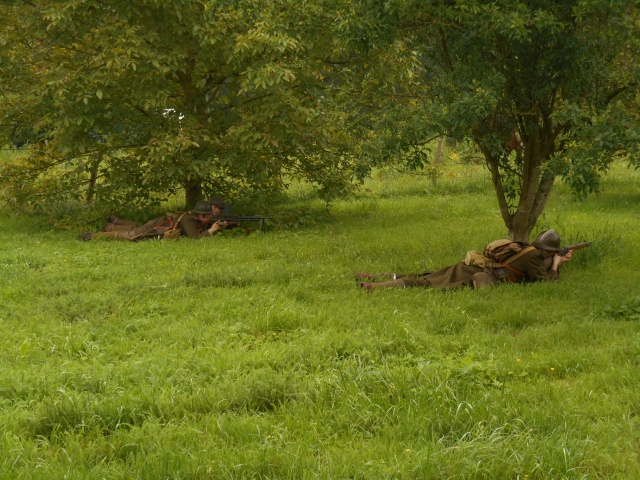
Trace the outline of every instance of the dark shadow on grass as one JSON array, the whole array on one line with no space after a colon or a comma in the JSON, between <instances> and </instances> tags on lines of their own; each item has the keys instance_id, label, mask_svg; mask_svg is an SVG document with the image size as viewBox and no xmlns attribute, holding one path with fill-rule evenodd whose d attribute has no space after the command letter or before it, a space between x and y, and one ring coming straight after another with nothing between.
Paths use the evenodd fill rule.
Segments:
<instances>
[{"instance_id":1,"label":"dark shadow on grass","mask_svg":"<svg viewBox=\"0 0 640 480\"><path fill-rule=\"evenodd\" d=\"M273 411L295 398L296 384L288 374L274 371L270 369L260 369L249 373L233 382L221 387L222 395L226 400L220 403L224 411L239 412L264 413Z\"/></svg>"},{"instance_id":2,"label":"dark shadow on grass","mask_svg":"<svg viewBox=\"0 0 640 480\"><path fill-rule=\"evenodd\" d=\"M148 419L148 414L130 406L114 405L97 407L86 396L73 399L51 396L43 400L38 407L34 415L20 420L17 425L19 433L24 436L34 438L42 437L52 439L56 438L63 432L81 432L100 431L102 435L109 436L114 430L128 430L135 426L141 426Z\"/></svg>"}]
</instances>

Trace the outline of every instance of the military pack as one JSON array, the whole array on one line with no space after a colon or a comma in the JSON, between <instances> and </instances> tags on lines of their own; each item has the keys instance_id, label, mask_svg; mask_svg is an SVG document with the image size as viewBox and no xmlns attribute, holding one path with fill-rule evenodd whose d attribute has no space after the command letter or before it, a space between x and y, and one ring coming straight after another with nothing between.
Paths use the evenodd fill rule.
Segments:
<instances>
[{"instance_id":1,"label":"military pack","mask_svg":"<svg viewBox=\"0 0 640 480\"><path fill-rule=\"evenodd\" d=\"M525 248L529 246L529 242L519 242L508 239L498 239L486 245L483 252L483 256L495 264L502 263L520 252Z\"/></svg>"},{"instance_id":2,"label":"military pack","mask_svg":"<svg viewBox=\"0 0 640 480\"><path fill-rule=\"evenodd\" d=\"M504 266L512 260L532 249L528 242L520 242L507 239L498 239L486 245L482 253L475 250L468 251L465 257L465 264L489 268L499 268Z\"/></svg>"},{"instance_id":3,"label":"military pack","mask_svg":"<svg viewBox=\"0 0 640 480\"><path fill-rule=\"evenodd\" d=\"M164 240L176 240L180 239L181 235L181 229L179 228L179 224L186 212L178 213L167 212L164 222L154 228L159 236L160 234Z\"/></svg>"}]
</instances>

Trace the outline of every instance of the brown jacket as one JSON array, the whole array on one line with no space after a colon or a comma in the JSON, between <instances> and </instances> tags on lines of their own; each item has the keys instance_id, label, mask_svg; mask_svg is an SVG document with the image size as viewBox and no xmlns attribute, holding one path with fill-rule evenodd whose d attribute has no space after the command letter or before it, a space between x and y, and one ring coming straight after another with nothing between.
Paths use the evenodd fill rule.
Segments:
<instances>
[{"instance_id":1,"label":"brown jacket","mask_svg":"<svg viewBox=\"0 0 640 480\"><path fill-rule=\"evenodd\" d=\"M459 288L473 285L473 275L484 271L483 267L467 265L462 261L452 265L441 269L435 272L412 277L407 277L403 278L405 286L421 286L445 289ZM540 249L534 249L509 264L514 268L527 274L518 280L522 282L532 282L544 280L555 280L559 277L557 272L545 269L545 255ZM493 273L497 275L498 271Z\"/></svg>"},{"instance_id":2,"label":"brown jacket","mask_svg":"<svg viewBox=\"0 0 640 480\"><path fill-rule=\"evenodd\" d=\"M147 238L158 237L158 232L157 228L166 221L167 217L163 216L150 220L143 225L138 227L134 227L133 228L134 222L128 221L125 220L123 225L132 227L126 230L123 230L115 228L109 228L104 232L93 233L90 238L107 238L121 240L126 240L135 241ZM109 224L113 227L114 224Z\"/></svg>"},{"instance_id":3,"label":"brown jacket","mask_svg":"<svg viewBox=\"0 0 640 480\"><path fill-rule=\"evenodd\" d=\"M211 224L201 224L197 215L190 212L187 212L180 221L178 225L183 236L190 238L202 238L212 236L212 235L208 230L211 226Z\"/></svg>"},{"instance_id":4,"label":"brown jacket","mask_svg":"<svg viewBox=\"0 0 640 480\"><path fill-rule=\"evenodd\" d=\"M151 220L138 227L134 227L135 223L127 220L119 220L124 228L122 229L118 228L112 224L108 231L91 234L93 239L102 237L123 240L135 241L150 238L161 238L163 230L171 225L170 217L166 216L162 216ZM182 213L170 214L174 221L180 218L177 227L180 229L181 235L191 238L200 238L212 236L208 230L212 224L201 224L197 215L190 212L185 212L183 216Z\"/></svg>"}]
</instances>

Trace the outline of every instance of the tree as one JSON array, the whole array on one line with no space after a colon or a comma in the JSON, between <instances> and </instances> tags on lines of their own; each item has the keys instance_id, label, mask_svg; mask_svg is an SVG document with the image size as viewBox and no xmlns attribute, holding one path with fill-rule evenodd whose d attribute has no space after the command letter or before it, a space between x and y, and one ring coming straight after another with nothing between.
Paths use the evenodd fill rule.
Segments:
<instances>
[{"instance_id":1,"label":"tree","mask_svg":"<svg viewBox=\"0 0 640 480\"><path fill-rule=\"evenodd\" d=\"M342 192L350 186L355 161L350 154L352 141L344 127L345 119L326 94L326 78L334 68L325 61L327 49L333 42L330 29L318 30L305 23L306 13L299 2L262 0L102 0L98 2L30 0L0 6L2 42L0 109L4 118L0 132L7 142L18 135L33 142L26 156L5 166L1 175L14 187L6 194L24 201L37 199L38 192L113 203L135 202L148 203L184 188L186 205L191 205L205 194L250 195L263 200L283 188L287 177L307 178L326 197Z\"/></svg>"},{"instance_id":2,"label":"tree","mask_svg":"<svg viewBox=\"0 0 640 480\"><path fill-rule=\"evenodd\" d=\"M639 43L640 35L637 2L612 2L605 0L529 0L484 2L479 0L401 1L387 1L378 20L394 33L377 42L377 48L388 50L385 59L391 56L402 60L405 77L385 89L388 98L377 103L385 113L374 129L390 133L376 146L379 157L388 160L401 151L414 168L425 164L423 143L441 135L472 140L480 151L490 172L502 216L511 238L526 241L544 209L557 177L564 178L579 198L598 190L601 176L616 157L626 156L633 166L639 167L640 125L638 115ZM405 68L413 60L413 69Z\"/></svg>"},{"instance_id":3,"label":"tree","mask_svg":"<svg viewBox=\"0 0 640 480\"><path fill-rule=\"evenodd\" d=\"M114 202L154 200L183 187L189 205L204 193L269 195L284 187L288 175L309 179L326 197L347 191L352 180L365 177L373 166L401 159L414 169L425 165L425 145L441 135L474 141L492 177L502 216L511 238L527 239L543 211L558 175L581 197L599 189L599 180L615 157L625 155L638 167L638 20L637 3L602 0L495 0L385 0L103 0L94 3L81 0L18 0L1 5L0 106L4 137L19 134L35 143L27 157L4 166L2 174L14 187L8 194L19 197L38 189Z\"/></svg>"}]
</instances>

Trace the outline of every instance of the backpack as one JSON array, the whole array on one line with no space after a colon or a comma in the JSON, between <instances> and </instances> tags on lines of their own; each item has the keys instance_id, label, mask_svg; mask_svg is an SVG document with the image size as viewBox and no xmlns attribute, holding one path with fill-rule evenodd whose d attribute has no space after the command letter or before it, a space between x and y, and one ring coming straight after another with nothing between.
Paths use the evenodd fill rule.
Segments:
<instances>
[{"instance_id":1,"label":"backpack","mask_svg":"<svg viewBox=\"0 0 640 480\"><path fill-rule=\"evenodd\" d=\"M182 219L187 212L179 214L167 212L166 219L163 223L155 227L154 227L158 234L162 236L163 239L168 240L176 240L180 239L181 235L181 229L179 228L179 224Z\"/></svg>"},{"instance_id":2,"label":"backpack","mask_svg":"<svg viewBox=\"0 0 640 480\"><path fill-rule=\"evenodd\" d=\"M508 239L498 239L486 245L483 252L483 256L495 264L503 263L530 245L528 242L519 242Z\"/></svg>"},{"instance_id":3,"label":"backpack","mask_svg":"<svg viewBox=\"0 0 640 480\"><path fill-rule=\"evenodd\" d=\"M527 242L523 242L513 241L509 239L500 239L489 243L485 247L483 253L478 252L473 250L468 252L465 258L466 265L472 265L489 268L499 268L504 267L519 274L523 275L523 272L520 272L507 265L509 263L535 248Z\"/></svg>"}]
</instances>

